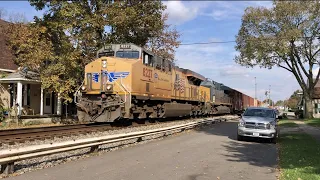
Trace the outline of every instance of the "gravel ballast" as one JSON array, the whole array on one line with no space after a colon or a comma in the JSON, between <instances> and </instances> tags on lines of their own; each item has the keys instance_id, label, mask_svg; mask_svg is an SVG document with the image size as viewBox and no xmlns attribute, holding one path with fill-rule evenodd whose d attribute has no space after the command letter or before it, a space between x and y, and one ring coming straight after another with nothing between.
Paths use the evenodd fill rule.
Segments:
<instances>
[{"instance_id":1,"label":"gravel ballast","mask_svg":"<svg viewBox=\"0 0 320 180\"><path fill-rule=\"evenodd\" d=\"M164 138L163 134L157 134L144 137L141 142L140 140L138 143L138 139L134 139L113 143L102 145L99 146L99 151L95 152L91 152L91 148L86 148L52 155L29 159L23 160L15 163L15 172L8 176L14 176L22 174L39 169L50 167L79 159L82 159L91 156L98 155L102 153L116 150L120 148L129 147L138 144L146 143L147 142L157 140ZM111 135L119 134L123 134L133 132L150 130L155 129L162 128L194 122L202 121L204 119L189 119L191 120L179 121L173 121L153 124L148 126L128 127L120 129L100 132L96 132L88 134L80 134L77 136L68 136L60 138L56 138L43 140L37 140L18 144L10 145L6 144L1 146L0 150L19 148L22 148L27 146L67 141L81 139ZM226 116L221 116L207 119L224 120L229 120L236 119L237 116L228 115ZM166 136L174 134L181 131L179 130L175 130L170 133L166 133ZM0 178L8 177L1 173Z\"/></svg>"}]
</instances>

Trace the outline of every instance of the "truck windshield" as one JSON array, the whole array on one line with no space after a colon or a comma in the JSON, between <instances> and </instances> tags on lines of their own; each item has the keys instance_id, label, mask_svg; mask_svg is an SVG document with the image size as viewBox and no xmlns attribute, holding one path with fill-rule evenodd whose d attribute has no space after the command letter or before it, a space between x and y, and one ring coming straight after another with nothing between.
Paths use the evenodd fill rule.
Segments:
<instances>
[{"instance_id":1,"label":"truck windshield","mask_svg":"<svg viewBox=\"0 0 320 180\"><path fill-rule=\"evenodd\" d=\"M135 59L139 59L139 51L117 51L116 53L116 57L123 58Z\"/></svg>"},{"instance_id":2,"label":"truck windshield","mask_svg":"<svg viewBox=\"0 0 320 180\"><path fill-rule=\"evenodd\" d=\"M244 114L243 116L253 116L260 117L275 118L274 110L262 109L247 109Z\"/></svg>"}]
</instances>

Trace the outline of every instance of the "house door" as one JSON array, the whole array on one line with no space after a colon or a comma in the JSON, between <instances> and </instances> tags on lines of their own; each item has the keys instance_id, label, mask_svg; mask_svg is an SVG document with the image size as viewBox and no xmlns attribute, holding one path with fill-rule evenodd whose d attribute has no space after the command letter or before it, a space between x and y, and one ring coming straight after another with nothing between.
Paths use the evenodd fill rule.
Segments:
<instances>
[{"instance_id":1,"label":"house door","mask_svg":"<svg viewBox=\"0 0 320 180\"><path fill-rule=\"evenodd\" d=\"M44 109L44 114L52 114L52 98L51 93L47 92L46 91L44 98L44 106L43 111Z\"/></svg>"}]
</instances>

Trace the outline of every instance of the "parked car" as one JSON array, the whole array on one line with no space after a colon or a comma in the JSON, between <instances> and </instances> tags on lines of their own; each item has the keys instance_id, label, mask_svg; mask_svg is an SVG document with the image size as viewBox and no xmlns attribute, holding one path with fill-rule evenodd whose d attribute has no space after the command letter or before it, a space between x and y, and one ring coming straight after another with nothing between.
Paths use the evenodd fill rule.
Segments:
<instances>
[{"instance_id":1,"label":"parked car","mask_svg":"<svg viewBox=\"0 0 320 180\"><path fill-rule=\"evenodd\" d=\"M244 137L247 137L262 138L271 140L271 142L275 143L278 136L277 117L277 115L274 109L261 107L250 107L245 110L245 111L241 117L238 124L237 135L237 139L242 141Z\"/></svg>"}]
</instances>

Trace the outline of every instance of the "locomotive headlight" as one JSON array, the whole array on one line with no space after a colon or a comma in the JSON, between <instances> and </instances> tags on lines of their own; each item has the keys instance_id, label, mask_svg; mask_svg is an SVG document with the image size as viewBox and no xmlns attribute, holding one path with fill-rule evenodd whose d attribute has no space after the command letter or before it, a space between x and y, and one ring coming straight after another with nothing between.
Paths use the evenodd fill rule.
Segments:
<instances>
[{"instance_id":1,"label":"locomotive headlight","mask_svg":"<svg viewBox=\"0 0 320 180\"><path fill-rule=\"evenodd\" d=\"M110 84L106 86L106 88L108 91L112 90L112 85Z\"/></svg>"},{"instance_id":2,"label":"locomotive headlight","mask_svg":"<svg viewBox=\"0 0 320 180\"><path fill-rule=\"evenodd\" d=\"M107 62L108 61L104 60L102 62L102 67L105 68L107 67Z\"/></svg>"},{"instance_id":3,"label":"locomotive headlight","mask_svg":"<svg viewBox=\"0 0 320 180\"><path fill-rule=\"evenodd\" d=\"M81 88L83 91L86 90L86 86L82 86Z\"/></svg>"}]
</instances>

